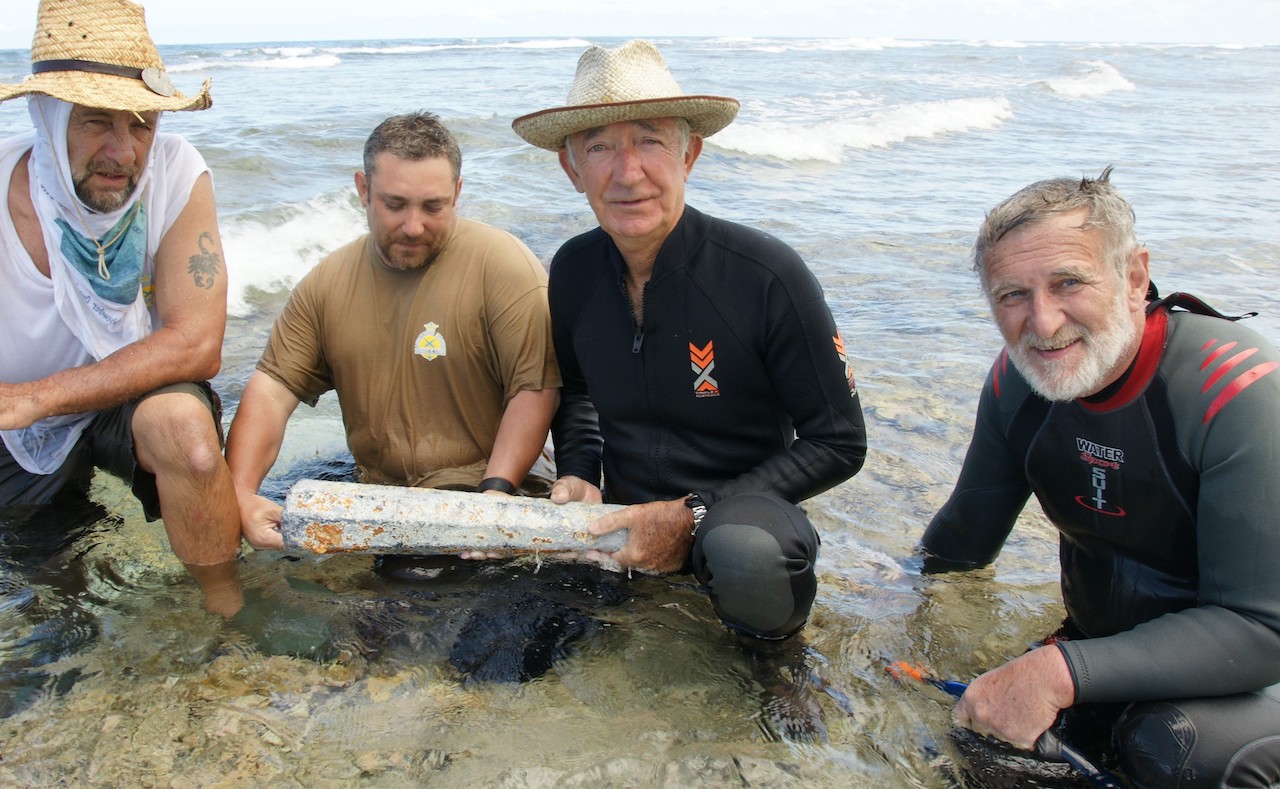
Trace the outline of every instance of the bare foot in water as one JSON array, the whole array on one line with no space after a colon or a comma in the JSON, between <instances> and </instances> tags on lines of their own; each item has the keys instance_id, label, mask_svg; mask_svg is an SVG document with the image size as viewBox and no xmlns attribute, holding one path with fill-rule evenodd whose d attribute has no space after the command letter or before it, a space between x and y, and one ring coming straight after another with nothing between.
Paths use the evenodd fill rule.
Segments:
<instances>
[{"instance_id":1,"label":"bare foot in water","mask_svg":"<svg viewBox=\"0 0 1280 789\"><path fill-rule=\"evenodd\" d=\"M204 606L206 610L229 619L241 610L244 604L243 591L239 582L236 560L229 561L213 565L203 565L185 564L186 568L197 582L204 595Z\"/></svg>"}]
</instances>

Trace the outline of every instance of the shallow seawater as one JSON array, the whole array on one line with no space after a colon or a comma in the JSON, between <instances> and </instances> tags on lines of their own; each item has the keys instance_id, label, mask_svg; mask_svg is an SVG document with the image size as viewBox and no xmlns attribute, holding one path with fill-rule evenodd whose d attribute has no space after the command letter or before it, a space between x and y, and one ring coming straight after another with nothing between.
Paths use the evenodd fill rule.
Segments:
<instances>
[{"instance_id":1,"label":"shallow seawater","mask_svg":"<svg viewBox=\"0 0 1280 789\"><path fill-rule=\"evenodd\" d=\"M764 658L782 673L758 670L759 657L718 624L705 597L686 577L627 576L532 558L498 563L438 562L431 579L405 583L376 574L369 556L294 557L250 552L240 564L247 609L230 622L201 610L199 592L167 550L161 523L146 524L121 483L99 476L93 496L112 514L47 562L48 572L17 571L41 603L0 606L9 633L31 633L52 620L65 629L66 649L28 671L29 681L45 676L36 695L13 699L13 714L0 721L0 782L22 784L205 786L211 785L542 786L942 786L948 699L928 690L898 686L885 667L903 658L965 677L1014 653L1055 626L1059 614L1048 534L1032 521L1021 539L1042 543L1038 551L1002 566L999 582L973 576L924 581L909 557L916 527L859 529L859 512L877 518L876 497L898 490L930 488L917 467L885 457L866 475L814 500L807 506L823 535L819 599L802 641ZM827 743L779 743L761 717L766 688L779 676L798 679L821 709ZM579 622L572 641L524 626L549 610ZM551 668L523 682L510 662L560 644L562 655L527 659L532 671ZM484 615L508 628L500 638L468 626ZM507 664L468 672L487 651L507 653ZM45 599L59 600L82 614L43 610ZM13 666L22 652L6 643L0 653ZM46 575L77 587L59 589L38 581Z\"/></svg>"}]
</instances>

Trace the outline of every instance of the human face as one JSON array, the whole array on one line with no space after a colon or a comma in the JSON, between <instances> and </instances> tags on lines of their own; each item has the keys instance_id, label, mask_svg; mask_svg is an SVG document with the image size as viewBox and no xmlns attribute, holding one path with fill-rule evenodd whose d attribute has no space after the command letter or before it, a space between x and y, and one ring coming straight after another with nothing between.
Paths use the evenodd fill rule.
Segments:
<instances>
[{"instance_id":1,"label":"human face","mask_svg":"<svg viewBox=\"0 0 1280 789\"><path fill-rule=\"evenodd\" d=\"M95 211L106 213L117 209L124 205L136 189L138 177L146 163L153 140L159 112L140 113L93 108L75 104L71 111L67 132L67 148L74 190L81 201Z\"/></svg>"},{"instance_id":2,"label":"human face","mask_svg":"<svg viewBox=\"0 0 1280 789\"><path fill-rule=\"evenodd\" d=\"M675 118L626 121L574 134L568 143L574 147L572 164L566 151L561 151L562 166L577 189L586 195L600 225L623 251L634 250L650 251L654 256L683 214L685 182L701 150L701 137L691 136L687 150L681 150L681 136Z\"/></svg>"},{"instance_id":3,"label":"human face","mask_svg":"<svg viewBox=\"0 0 1280 789\"><path fill-rule=\"evenodd\" d=\"M462 181L454 178L449 161L444 156L409 161L384 151L375 157L373 173L355 173L356 187L365 210L379 260L389 268L405 270L424 268L434 261L451 236L457 220L456 209Z\"/></svg>"},{"instance_id":4,"label":"human face","mask_svg":"<svg viewBox=\"0 0 1280 789\"><path fill-rule=\"evenodd\" d=\"M1086 217L1084 210L1061 215L1009 234L990 251L986 265L992 311L1016 367L1036 391L1049 400L1066 401L1096 393L1118 380L1135 356L1141 339L1148 275L1148 257L1145 248L1134 252L1123 276L1104 258L1102 233L1080 228Z\"/></svg>"}]
</instances>

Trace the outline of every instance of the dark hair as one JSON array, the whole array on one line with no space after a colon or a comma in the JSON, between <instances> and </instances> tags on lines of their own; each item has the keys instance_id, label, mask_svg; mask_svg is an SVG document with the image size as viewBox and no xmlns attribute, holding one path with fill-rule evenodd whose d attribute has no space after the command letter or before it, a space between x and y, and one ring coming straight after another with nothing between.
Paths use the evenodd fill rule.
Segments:
<instances>
[{"instance_id":1,"label":"dark hair","mask_svg":"<svg viewBox=\"0 0 1280 789\"><path fill-rule=\"evenodd\" d=\"M1087 213L1080 229L1099 229L1104 236L1104 255L1119 274L1123 274L1132 254L1139 246L1134 230L1134 211L1108 180L1113 168L1109 166L1095 179L1061 178L1036 182L1022 189L995 207L986 217L973 248L973 266L979 277L984 292L989 293L985 268L986 258L998 242L1015 229L1038 224L1056 215L1086 209Z\"/></svg>"},{"instance_id":2,"label":"dark hair","mask_svg":"<svg viewBox=\"0 0 1280 789\"><path fill-rule=\"evenodd\" d=\"M399 158L411 161L440 157L448 158L455 182L461 176L461 151L455 139L436 114L422 111L389 117L377 126L366 141L363 152L363 166L367 178L373 175L376 156L386 151Z\"/></svg>"}]
</instances>

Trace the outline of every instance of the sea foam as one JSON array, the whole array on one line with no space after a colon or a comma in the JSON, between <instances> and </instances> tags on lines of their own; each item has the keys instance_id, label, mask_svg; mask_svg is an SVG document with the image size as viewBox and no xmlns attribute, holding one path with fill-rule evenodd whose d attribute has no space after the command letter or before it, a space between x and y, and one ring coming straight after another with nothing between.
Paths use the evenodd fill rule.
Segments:
<instances>
[{"instance_id":1,"label":"sea foam","mask_svg":"<svg viewBox=\"0 0 1280 789\"><path fill-rule=\"evenodd\" d=\"M1084 73L1068 77L1046 80L1043 84L1055 93L1073 98L1089 98L1101 96L1116 91L1132 91L1137 88L1114 67L1104 61L1096 60L1082 63L1088 70Z\"/></svg>"},{"instance_id":2,"label":"sea foam","mask_svg":"<svg viewBox=\"0 0 1280 789\"><path fill-rule=\"evenodd\" d=\"M812 124L778 122L730 127L709 140L719 148L755 156L766 156L789 161L812 160L836 163L841 161L845 151L887 147L911 139L927 139L975 130L995 129L1014 115L1010 102L1005 97L993 97L907 104L875 112L864 116Z\"/></svg>"},{"instance_id":3,"label":"sea foam","mask_svg":"<svg viewBox=\"0 0 1280 789\"><path fill-rule=\"evenodd\" d=\"M228 312L242 317L253 310L246 294L252 289L268 292L288 291L306 273L328 253L368 231L365 216L352 202L349 190L316 196L305 204L282 207L265 214L226 218L221 221L221 233L228 266Z\"/></svg>"},{"instance_id":4,"label":"sea foam","mask_svg":"<svg viewBox=\"0 0 1280 789\"><path fill-rule=\"evenodd\" d=\"M337 55L331 54L300 55L283 53L278 56L263 57L259 56L254 59L246 59L234 56L222 59L198 60L173 65L165 69L171 73L191 72L230 68L275 69L301 69L328 68L340 65L342 61Z\"/></svg>"},{"instance_id":5,"label":"sea foam","mask_svg":"<svg viewBox=\"0 0 1280 789\"><path fill-rule=\"evenodd\" d=\"M912 49L936 46L944 42L907 39L881 38L832 38L810 39L785 39L742 37L721 37L711 41L731 51L753 51L773 53L808 52L876 52L889 49Z\"/></svg>"}]
</instances>

